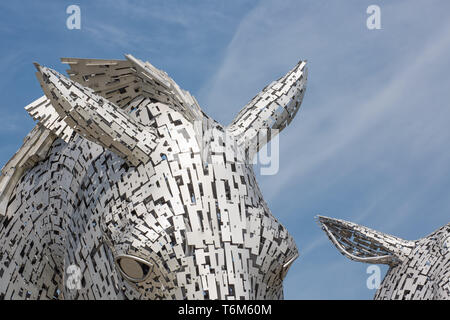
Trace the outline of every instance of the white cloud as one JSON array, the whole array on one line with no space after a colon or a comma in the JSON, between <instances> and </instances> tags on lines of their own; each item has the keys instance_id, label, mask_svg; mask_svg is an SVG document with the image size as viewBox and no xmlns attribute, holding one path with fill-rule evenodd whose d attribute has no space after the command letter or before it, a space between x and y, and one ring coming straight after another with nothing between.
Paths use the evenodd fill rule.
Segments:
<instances>
[{"instance_id":1,"label":"white cloud","mask_svg":"<svg viewBox=\"0 0 450 320\"><path fill-rule=\"evenodd\" d=\"M343 86L337 83L335 87L342 87L342 91L332 91L327 97L328 83L321 87L321 83L315 79L309 82L315 87L307 89L303 108L299 113L293 128L289 128L281 134L282 153L284 167L276 177L262 177L264 181L271 182L263 186L269 202L274 199L291 184L296 184L299 179L314 179L312 174L335 158L340 161L350 158L341 154L350 151L356 163L361 158L369 160L371 154L374 160L383 152L385 139L399 134L400 128L384 128L382 132L378 129L392 117L398 117L400 113L414 121L415 115L423 106L415 104L411 99L417 95L418 90L427 91L426 82L434 83L439 62L447 56L450 50L450 25L444 25L443 29L431 39L422 43L420 52L411 52L408 56L396 57L399 61L391 61L392 73L388 79L384 69L369 74L370 81L363 80L358 83L352 83L355 87L348 87L350 81ZM316 38L337 43L342 39L333 39L336 35L332 33L326 34L324 28L314 19L301 15L297 21L287 21L280 20L285 12L270 2L264 2L261 6L252 11L242 22L228 48L227 53L221 66L209 82L200 91L199 97L211 115L225 122L231 121L233 115L262 87L280 74L274 74L274 69L287 71L298 58L310 58L310 79L316 76L315 52L319 57L324 54L314 51L323 47ZM358 51L353 47L340 53L329 51L328 56L338 55L338 60L346 56L348 60L340 63L352 67L352 52ZM426 147L430 148L429 141L410 140L407 147L409 152L420 151ZM377 136L383 137L371 149L369 154L358 154L365 140L377 140ZM341 163L340 171L333 177L337 180L342 179L353 167L353 163ZM294 37L298 30L313 30L316 25L317 35L304 33L304 37ZM403 16L403 20L415 21L417 13L409 11L410 17ZM412 132L402 132L403 135L417 136L416 127L408 127ZM310 96L308 89L324 93L317 102L318 94ZM314 48L308 50L313 56L305 57L308 45ZM322 59L335 64L337 59L331 58ZM439 148L443 141L439 140L433 148ZM435 69L433 73L427 72L431 67ZM343 50L336 44L337 51ZM332 63L328 68L334 68ZM401 12L402 8L395 8Z\"/></svg>"},{"instance_id":2,"label":"white cloud","mask_svg":"<svg viewBox=\"0 0 450 320\"><path fill-rule=\"evenodd\" d=\"M268 1L262 3L245 17L237 30L217 71L201 89L198 96L200 102L211 116L223 123L229 123L238 110L267 84L287 71L300 59L308 58L310 71L307 93L297 118L280 136L280 171L277 175L258 177L264 196L270 207L282 209L274 214L282 220L289 221L288 231L302 235L297 238L301 254L291 277L306 280L299 273L316 274L301 264L303 258L319 263L313 253L328 242L320 228L311 229L311 224L303 225L297 223L306 218L297 216L307 208L313 210L306 219L312 219L318 208L326 208L324 214L355 221L385 232L412 239L423 236L448 221L449 198L441 190L447 190L450 183L450 150L447 146L450 139L448 127L450 93L448 89L450 85L450 26L440 10L424 7L420 1L405 1L381 5L383 31L370 31L365 28L365 3L346 7L340 3L307 5L303 2L280 2ZM335 262L344 271L345 258ZM299 282L291 293L298 296ZM348 283L349 288L357 288L357 283ZM315 284L320 288L324 284L319 281ZM339 196L339 208L334 207Z\"/></svg>"}]
</instances>

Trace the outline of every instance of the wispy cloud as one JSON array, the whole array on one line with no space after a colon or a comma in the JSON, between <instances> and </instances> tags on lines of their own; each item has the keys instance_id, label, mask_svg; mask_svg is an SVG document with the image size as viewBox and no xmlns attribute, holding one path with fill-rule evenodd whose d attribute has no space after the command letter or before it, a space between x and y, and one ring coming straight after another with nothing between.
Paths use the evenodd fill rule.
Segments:
<instances>
[{"instance_id":1,"label":"wispy cloud","mask_svg":"<svg viewBox=\"0 0 450 320\"><path fill-rule=\"evenodd\" d=\"M419 91L422 97L429 95L431 104L438 99L425 91L436 82L436 72L428 72L439 67L439 61L443 61L450 50L450 25L442 25L440 32L423 42L419 51L412 51L406 56L397 56L398 61L390 61L389 67L393 66L391 75L386 75L386 69L376 70L367 76L373 80L357 83L350 81L344 84L335 83L337 87L342 87L342 91L333 90L330 94L326 91L329 87L326 81L323 87L317 78L325 74L314 75L317 71L313 54L310 66L310 89L315 91L311 97L308 91L302 108L296 121L300 123L282 133L281 141L282 145L281 155L284 159L284 166L277 176L262 178L271 182L264 186L264 190L270 200L274 200L291 184L295 184L301 179L314 179L314 175L326 165L335 170L333 159L339 161L339 170L331 179L340 180L352 171L355 163L360 164L361 159L376 161L386 147L384 143L391 137L398 137L402 139L403 147L409 152L435 151L441 147L443 142L442 138L430 141L430 135L436 134L434 126L419 128L412 126L403 128L383 126L392 118L407 117L413 124L422 125L415 120L422 116L420 110L426 107L415 100ZM296 43L290 30L314 29L310 24L321 26L311 21L296 21L289 24L282 22L273 22L273 17L281 16L270 4L264 3L264 7L257 8L244 19L229 46L223 63L216 73L200 92L201 100L227 121L232 120L230 110L238 111L240 107L233 104L237 101L242 105L259 90L252 89L262 82L260 78L266 78L265 83L270 82L268 74L272 68L268 66L268 61L282 61L273 64L287 66L294 58L282 59L287 56L303 58L302 49L306 48L310 42L317 47L316 34L300 36ZM275 31L268 34L256 31L264 28L263 21L267 21L276 30L282 26L282 32ZM348 56L348 60L340 63L351 68L351 57L353 48L341 54L338 59ZM360 154L366 141L377 141L365 154ZM266 52L254 53L264 46L268 46L269 56ZM326 97L315 100L318 91L323 92ZM277 51L277 47L284 49L290 45L289 52ZM334 35L329 33L322 41L331 40ZM409 18L412 22L418 12L412 12ZM353 157L354 161L349 163L342 162ZM330 58L330 69L336 61ZM448 80L439 84L444 87ZM440 106L426 106L435 109ZM442 125L440 118L435 119ZM356 87L347 87L350 83ZM252 41L247 41L250 35ZM336 38L334 42L342 41ZM298 148L291 147L297 144Z\"/></svg>"},{"instance_id":2,"label":"wispy cloud","mask_svg":"<svg viewBox=\"0 0 450 320\"><path fill-rule=\"evenodd\" d=\"M122 48L125 50L131 50L137 46L140 48L147 46L149 51L153 50L150 44L151 40L143 35L139 34L135 34L133 30L126 29L118 27L113 24L109 24L101 22L97 22L83 28L92 37L94 41L100 42L109 47L114 48Z\"/></svg>"},{"instance_id":3,"label":"wispy cloud","mask_svg":"<svg viewBox=\"0 0 450 320\"><path fill-rule=\"evenodd\" d=\"M450 187L450 151L447 147L450 136L447 123L450 118L449 100L450 73L450 25L440 10L424 7L419 1L403 1L381 5L383 30L371 32L365 28L366 9L369 2L354 2L353 6L319 1L313 4L265 1L247 15L242 21L227 49L221 65L199 92L199 99L209 113L222 122L228 123L244 104L254 96L260 89L285 72L300 59L308 58L310 71L307 92L297 119L280 136L280 172L275 176L258 177L265 197L277 217L288 223L288 230L296 235L303 258L318 262L314 254L316 250L333 251L325 245L328 241L320 229L311 229L310 220L318 213L339 217L411 239L422 236L448 221L449 198L442 193ZM291 272L312 275L318 272L309 269L299 260ZM300 294L293 289L292 295ZM443 1L438 4L448 7Z\"/></svg>"},{"instance_id":4,"label":"wispy cloud","mask_svg":"<svg viewBox=\"0 0 450 320\"><path fill-rule=\"evenodd\" d=\"M386 232L413 239L448 221L450 176L450 151L448 147L450 132L448 128L450 92L450 33L447 15L450 3L436 0L425 6L422 1L405 0L381 3L383 30L370 31L365 28L366 10L371 0L327 1L274 1L162 1L103 0L94 2L80 1L82 12L82 31L69 31L65 28L66 4L60 1L44 2L2 2L0 29L5 44L0 56L3 126L0 130L2 162L6 162L20 144L32 122L21 108L41 94L30 68L22 66L34 60L56 66L58 56L118 58L127 51L148 60L168 72L182 87L195 93L205 111L224 124L229 123L242 107L268 83L285 73L300 59L308 59L310 71L307 93L297 118L280 136L280 170L277 176L258 176L266 200L276 216L284 222L299 244L301 255L288 274L286 298L371 298L374 294L365 288L365 267L351 262L339 255L313 220L313 216L319 213L355 221Z\"/></svg>"}]
</instances>

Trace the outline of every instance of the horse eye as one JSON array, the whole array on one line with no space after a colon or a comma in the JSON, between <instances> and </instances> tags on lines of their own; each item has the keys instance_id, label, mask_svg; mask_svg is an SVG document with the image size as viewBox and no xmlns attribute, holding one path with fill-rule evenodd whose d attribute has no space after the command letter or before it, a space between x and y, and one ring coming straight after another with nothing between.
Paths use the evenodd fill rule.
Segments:
<instances>
[{"instance_id":1,"label":"horse eye","mask_svg":"<svg viewBox=\"0 0 450 320\"><path fill-rule=\"evenodd\" d=\"M127 255L123 255L116 258L116 264L123 277L132 282L141 282L145 280L151 272L152 268L152 264L138 257Z\"/></svg>"}]
</instances>

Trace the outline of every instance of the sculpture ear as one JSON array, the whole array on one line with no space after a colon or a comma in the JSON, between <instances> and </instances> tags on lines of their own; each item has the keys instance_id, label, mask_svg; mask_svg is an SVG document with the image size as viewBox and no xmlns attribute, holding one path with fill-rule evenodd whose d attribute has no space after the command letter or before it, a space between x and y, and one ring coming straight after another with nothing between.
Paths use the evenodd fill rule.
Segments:
<instances>
[{"instance_id":1,"label":"sculpture ear","mask_svg":"<svg viewBox=\"0 0 450 320\"><path fill-rule=\"evenodd\" d=\"M95 94L92 90L81 85L48 68L35 64L38 71L36 75L45 94L60 118L73 130L87 139L104 147L119 155L132 165L136 166L141 163L147 163L150 159L150 153L156 146L156 135L153 129L143 126L131 118L121 109L104 98ZM34 112L32 117L42 119L47 117ZM28 112L43 110L42 108L29 109Z\"/></svg>"},{"instance_id":2,"label":"sculpture ear","mask_svg":"<svg viewBox=\"0 0 450 320\"><path fill-rule=\"evenodd\" d=\"M300 107L306 88L307 72L306 61L300 61L293 69L284 76L268 85L243 108L232 122L227 128L227 133L235 137L239 144L244 144L256 152L289 124L295 116ZM252 153L248 156L252 157Z\"/></svg>"},{"instance_id":3,"label":"sculpture ear","mask_svg":"<svg viewBox=\"0 0 450 320\"><path fill-rule=\"evenodd\" d=\"M387 264L393 266L406 258L415 246L415 242L401 239L354 223L322 216L317 216L318 222L329 238L341 253L348 258L356 261L375 264Z\"/></svg>"}]
</instances>

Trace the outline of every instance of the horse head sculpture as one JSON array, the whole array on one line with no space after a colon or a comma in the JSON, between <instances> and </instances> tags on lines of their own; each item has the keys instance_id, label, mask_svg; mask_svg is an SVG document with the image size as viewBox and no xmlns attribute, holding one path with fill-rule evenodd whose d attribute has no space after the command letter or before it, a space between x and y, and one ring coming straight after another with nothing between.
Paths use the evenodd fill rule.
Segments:
<instances>
[{"instance_id":1,"label":"horse head sculpture","mask_svg":"<svg viewBox=\"0 0 450 320\"><path fill-rule=\"evenodd\" d=\"M25 139L22 147L3 169L0 181L0 270L0 297L29 299L50 298L83 299L278 299L283 297L282 281L288 269L299 254L294 240L271 213L259 189L251 160L261 147L292 121L301 104L306 86L306 63L302 61L283 77L266 87L244 107L229 126L223 126L204 113L193 96L183 90L164 72L127 54L125 60L61 59L71 67L68 78L51 69L36 64L37 76L45 95L25 108L38 123Z\"/></svg>"},{"instance_id":2,"label":"horse head sculpture","mask_svg":"<svg viewBox=\"0 0 450 320\"><path fill-rule=\"evenodd\" d=\"M320 216L318 218L319 223L330 239L342 254L348 258L356 261L374 264L389 264L389 269L375 295L374 299L450 299L450 223L444 226L424 238L414 241L406 240L346 221Z\"/></svg>"}]
</instances>

